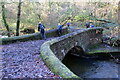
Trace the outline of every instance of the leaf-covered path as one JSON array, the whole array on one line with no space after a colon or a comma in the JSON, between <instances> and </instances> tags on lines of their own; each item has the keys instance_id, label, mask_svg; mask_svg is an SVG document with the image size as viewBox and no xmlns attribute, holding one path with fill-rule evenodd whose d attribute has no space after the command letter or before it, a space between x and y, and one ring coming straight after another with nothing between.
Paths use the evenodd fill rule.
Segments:
<instances>
[{"instance_id":1,"label":"leaf-covered path","mask_svg":"<svg viewBox=\"0 0 120 80\"><path fill-rule=\"evenodd\" d=\"M39 53L40 47L44 42L48 40L52 39L54 38L49 38L46 40L35 40L33 41L19 42L16 43L5 45L0 46L2 47L2 66L3 66L2 70L3 74L2 74L4 78L59 78L58 76L54 75L55 74L51 72L47 67L40 57L40 51Z\"/></svg>"}]
</instances>

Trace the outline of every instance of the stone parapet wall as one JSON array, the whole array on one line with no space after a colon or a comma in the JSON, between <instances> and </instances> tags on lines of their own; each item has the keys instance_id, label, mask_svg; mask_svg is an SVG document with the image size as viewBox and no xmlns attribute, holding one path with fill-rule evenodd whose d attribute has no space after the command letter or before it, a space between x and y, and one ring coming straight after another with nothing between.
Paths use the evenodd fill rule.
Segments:
<instances>
[{"instance_id":1,"label":"stone parapet wall","mask_svg":"<svg viewBox=\"0 0 120 80\"><path fill-rule=\"evenodd\" d=\"M77 78L81 79L77 76L72 72L63 64L62 63L61 61L63 60L65 56L68 52L68 51L77 46L79 46L84 50L82 51L86 51L89 46L103 42L102 41L102 33L103 29L101 28L87 28L89 29L79 30L77 31L76 29L76 32L70 33L54 39L46 42L42 45L40 50L41 54L40 54L42 58L46 64L51 70L51 71L60 76L64 78Z\"/></svg>"},{"instance_id":2,"label":"stone parapet wall","mask_svg":"<svg viewBox=\"0 0 120 80\"><path fill-rule=\"evenodd\" d=\"M38 32L36 33L30 34L21 36L17 36L5 38L1 38L0 41L1 43L0 44L4 45L5 44L13 43L18 41L23 42L23 41L36 40L40 39L40 33ZM57 37L58 36L57 29L53 29L53 30L46 31L46 36L47 38L52 37ZM68 33L68 32L67 28L63 28L63 35Z\"/></svg>"},{"instance_id":3,"label":"stone parapet wall","mask_svg":"<svg viewBox=\"0 0 120 80\"><path fill-rule=\"evenodd\" d=\"M59 38L56 38L57 42L56 42L51 45L50 46L51 49L56 56L62 61L64 57L68 52L69 50L77 46L79 46L84 50L82 51L87 51L87 49L88 47L102 42L102 29L100 28L96 28L94 29L89 29L81 30L68 34L65 35ZM99 31L101 32L98 32Z\"/></svg>"}]
</instances>

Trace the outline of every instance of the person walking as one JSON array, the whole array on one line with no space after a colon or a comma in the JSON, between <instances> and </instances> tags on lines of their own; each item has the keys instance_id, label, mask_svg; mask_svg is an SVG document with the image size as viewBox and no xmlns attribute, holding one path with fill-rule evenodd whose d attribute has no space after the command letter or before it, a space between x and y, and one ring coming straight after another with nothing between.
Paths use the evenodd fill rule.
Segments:
<instances>
[{"instance_id":1,"label":"person walking","mask_svg":"<svg viewBox=\"0 0 120 80\"><path fill-rule=\"evenodd\" d=\"M43 24L39 23L38 26L38 31L40 31L40 38L42 39L46 39L45 28L45 26Z\"/></svg>"},{"instance_id":2,"label":"person walking","mask_svg":"<svg viewBox=\"0 0 120 80\"><path fill-rule=\"evenodd\" d=\"M89 28L90 26L89 22L86 22L86 28Z\"/></svg>"},{"instance_id":3,"label":"person walking","mask_svg":"<svg viewBox=\"0 0 120 80\"><path fill-rule=\"evenodd\" d=\"M62 29L63 25L59 24L58 27L58 35L61 36L62 34Z\"/></svg>"}]
</instances>

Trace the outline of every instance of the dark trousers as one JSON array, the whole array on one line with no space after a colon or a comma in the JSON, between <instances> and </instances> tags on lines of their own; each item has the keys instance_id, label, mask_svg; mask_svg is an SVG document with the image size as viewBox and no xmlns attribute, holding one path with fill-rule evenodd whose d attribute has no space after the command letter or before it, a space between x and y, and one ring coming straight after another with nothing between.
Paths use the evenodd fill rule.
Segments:
<instances>
[{"instance_id":1,"label":"dark trousers","mask_svg":"<svg viewBox=\"0 0 120 80\"><path fill-rule=\"evenodd\" d=\"M58 35L61 36L62 34L62 29L58 29Z\"/></svg>"},{"instance_id":2,"label":"dark trousers","mask_svg":"<svg viewBox=\"0 0 120 80\"><path fill-rule=\"evenodd\" d=\"M42 39L46 39L46 37L45 30L44 32L40 32L40 38Z\"/></svg>"}]
</instances>

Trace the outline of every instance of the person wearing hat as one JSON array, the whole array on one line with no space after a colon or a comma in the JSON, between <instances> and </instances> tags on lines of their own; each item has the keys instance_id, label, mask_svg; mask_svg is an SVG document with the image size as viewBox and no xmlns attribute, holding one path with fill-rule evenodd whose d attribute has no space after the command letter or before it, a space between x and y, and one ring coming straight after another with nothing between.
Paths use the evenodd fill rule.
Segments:
<instances>
[{"instance_id":1,"label":"person wearing hat","mask_svg":"<svg viewBox=\"0 0 120 80\"><path fill-rule=\"evenodd\" d=\"M41 25L41 21L38 25L38 31L40 31L40 38L42 39L46 39L45 31L45 27L42 23Z\"/></svg>"}]
</instances>

